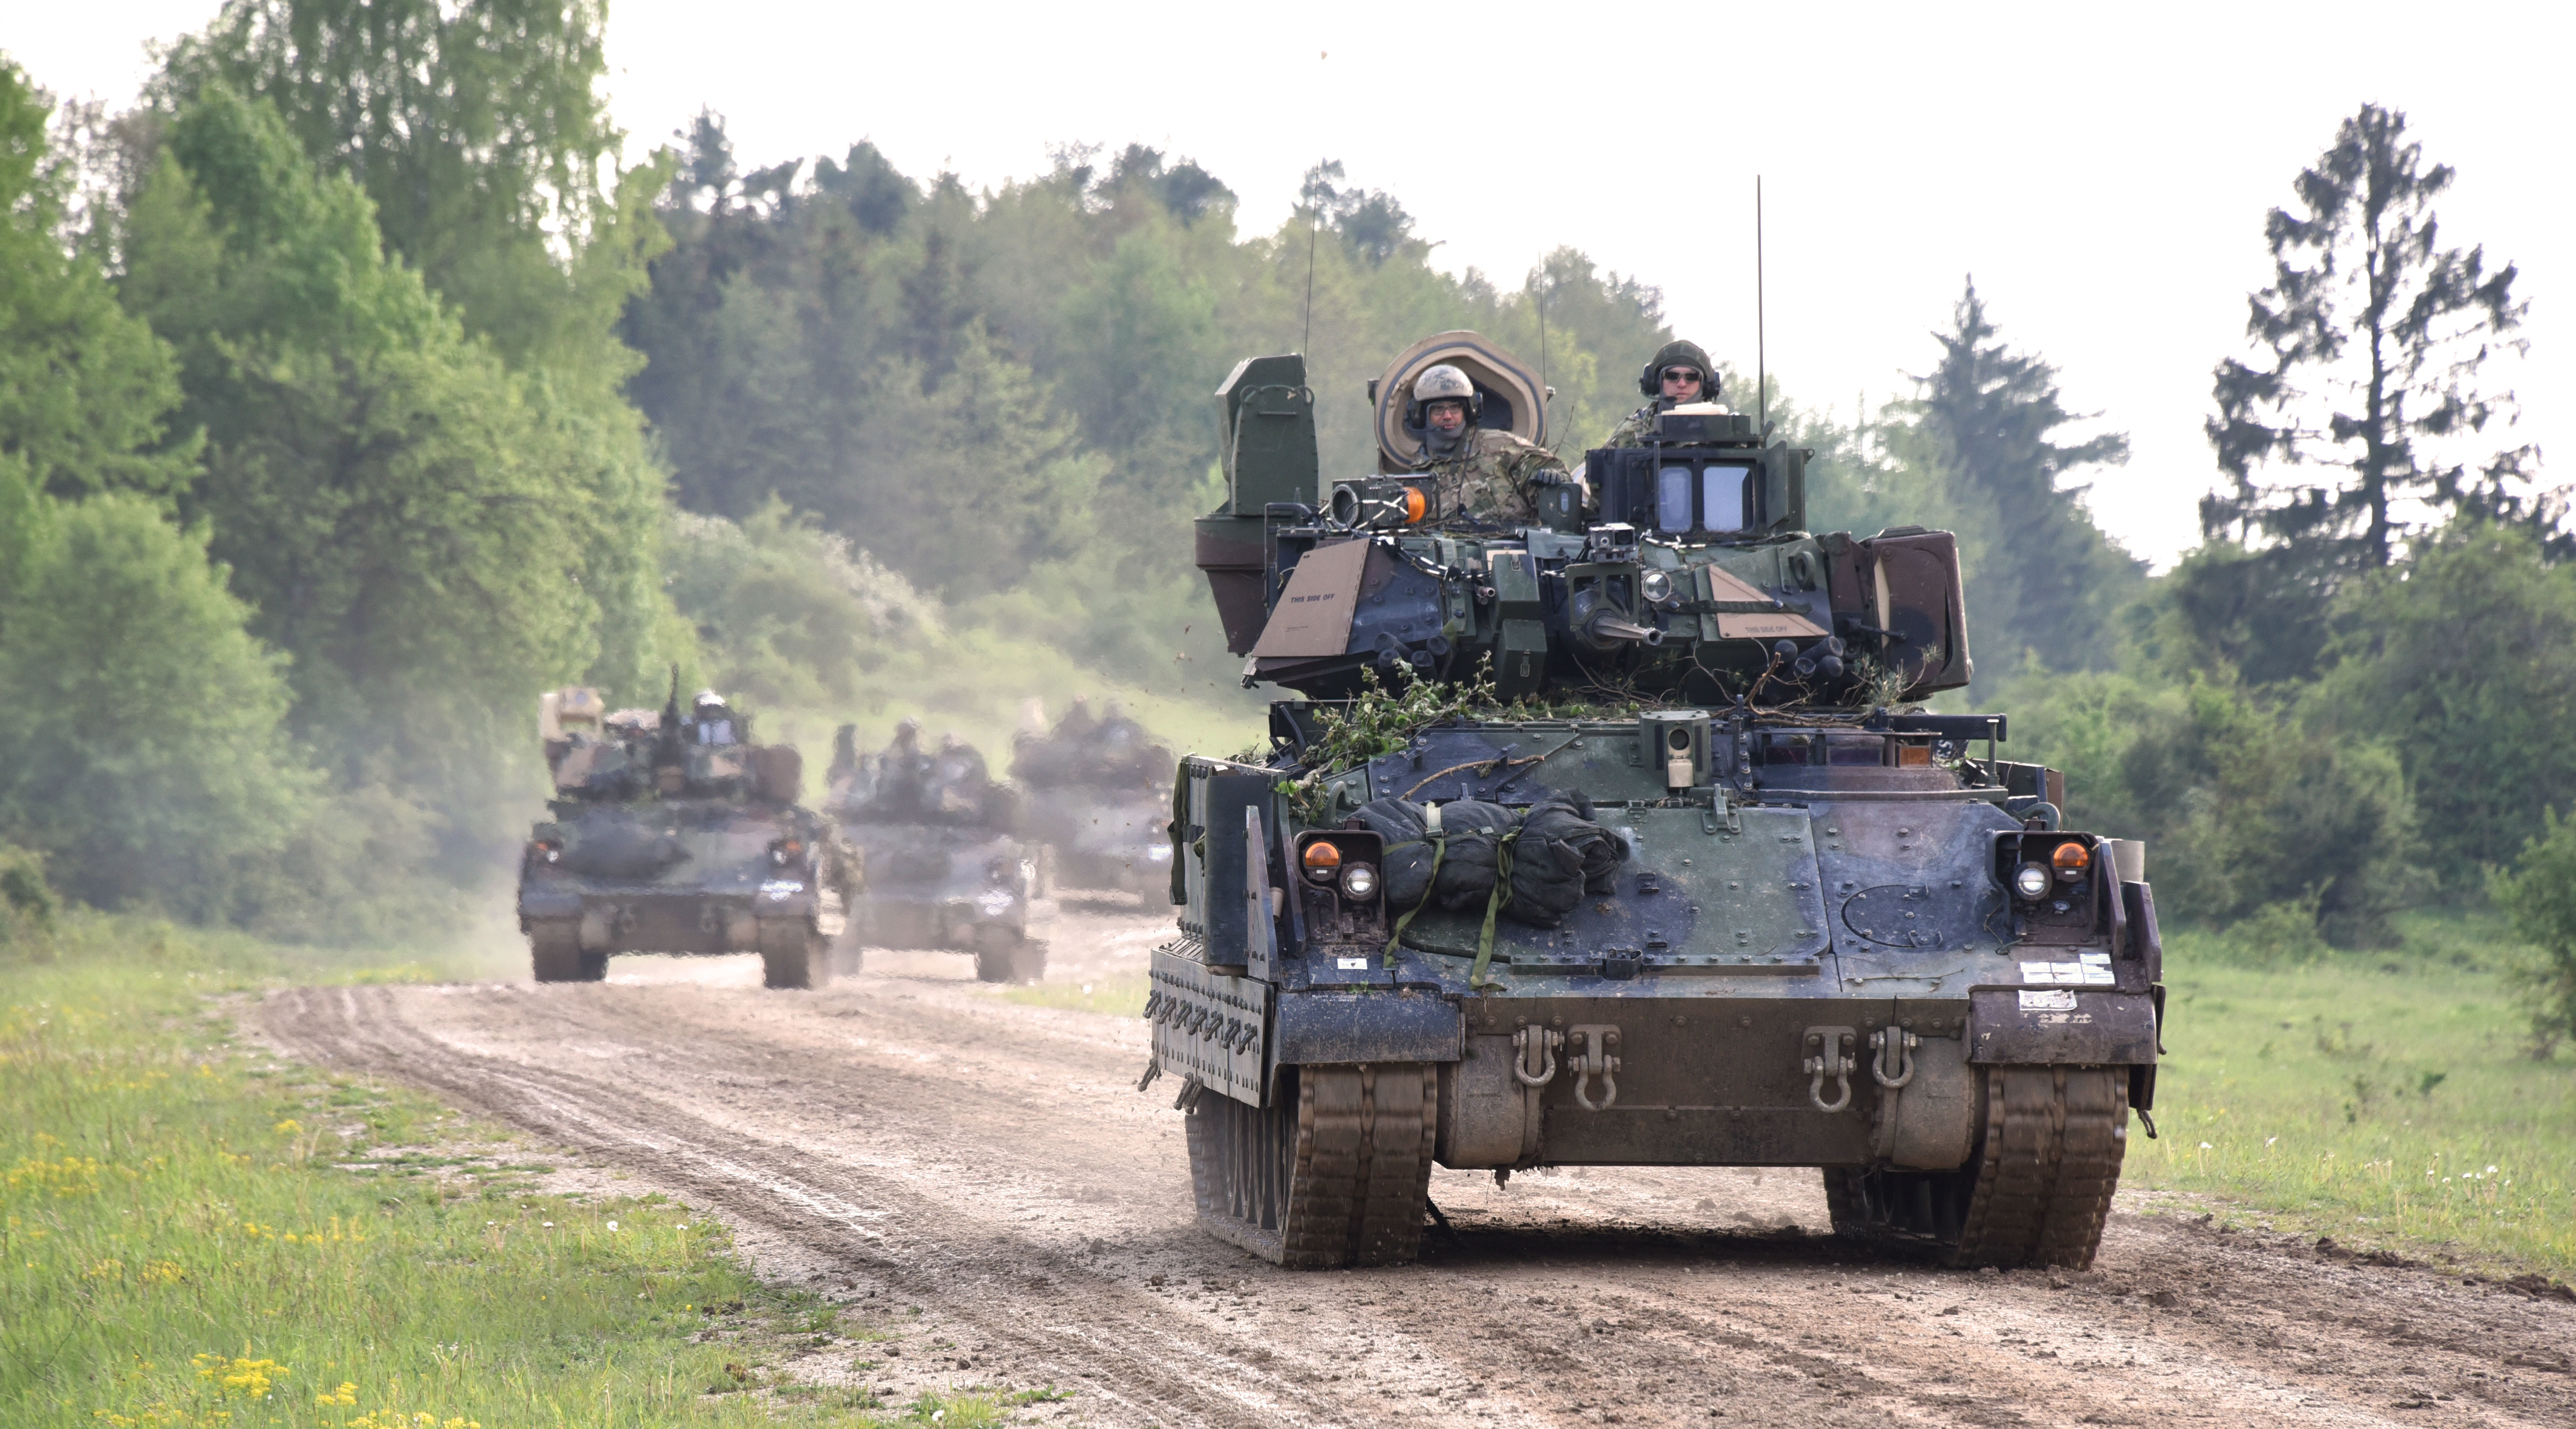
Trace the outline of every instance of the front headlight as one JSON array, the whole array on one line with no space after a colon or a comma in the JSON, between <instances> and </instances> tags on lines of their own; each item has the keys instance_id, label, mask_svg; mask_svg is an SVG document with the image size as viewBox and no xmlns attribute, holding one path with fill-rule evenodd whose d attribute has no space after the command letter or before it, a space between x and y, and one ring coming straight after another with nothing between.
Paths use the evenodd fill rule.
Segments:
<instances>
[{"instance_id":1,"label":"front headlight","mask_svg":"<svg viewBox=\"0 0 2576 1429\"><path fill-rule=\"evenodd\" d=\"M1649 569L1642 572L1639 579L1639 591L1646 602L1660 604L1670 597L1672 590L1672 582L1668 573L1660 569Z\"/></svg>"},{"instance_id":2,"label":"front headlight","mask_svg":"<svg viewBox=\"0 0 2576 1429\"><path fill-rule=\"evenodd\" d=\"M2018 867L2012 879L2014 891L2025 900L2035 901L2047 896L2055 882L2050 868L2037 863L2029 863Z\"/></svg>"},{"instance_id":3,"label":"front headlight","mask_svg":"<svg viewBox=\"0 0 2576 1429\"><path fill-rule=\"evenodd\" d=\"M1379 886L1378 875L1372 867L1363 863L1354 863L1345 868L1340 877L1340 885L1343 895L1355 901L1366 901L1374 896Z\"/></svg>"}]
</instances>

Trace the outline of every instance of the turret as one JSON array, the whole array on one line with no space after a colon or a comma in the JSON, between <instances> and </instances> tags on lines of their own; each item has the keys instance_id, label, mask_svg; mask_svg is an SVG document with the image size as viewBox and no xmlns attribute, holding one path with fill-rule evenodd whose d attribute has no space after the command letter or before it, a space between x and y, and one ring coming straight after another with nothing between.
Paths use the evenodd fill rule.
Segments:
<instances>
[{"instance_id":1,"label":"turret","mask_svg":"<svg viewBox=\"0 0 2576 1429\"><path fill-rule=\"evenodd\" d=\"M1491 679L1504 699L1566 689L1727 704L1864 707L1915 701L1967 683L1971 667L1955 537L1909 526L1865 538L1806 531L1805 469L1812 452L1764 440L1747 417L1708 403L1663 412L1647 445L1591 450L1579 464L1586 484L1545 490L1540 525L1511 530L1465 520L1426 525L1428 503L1400 470L1336 482L1318 493L1312 407L1299 357L1247 360L1219 394L1226 404L1228 506L1200 523L1200 551L1235 654L1249 656L1244 678L1330 699L1356 692L1364 670L1435 680ZM1543 432L1530 404L1542 388L1475 334L1446 334L1408 350L1372 385L1383 459L1403 436L1384 420L1406 374L1438 361L1476 362L1477 387L1498 389L1485 409Z\"/></svg>"}]
</instances>

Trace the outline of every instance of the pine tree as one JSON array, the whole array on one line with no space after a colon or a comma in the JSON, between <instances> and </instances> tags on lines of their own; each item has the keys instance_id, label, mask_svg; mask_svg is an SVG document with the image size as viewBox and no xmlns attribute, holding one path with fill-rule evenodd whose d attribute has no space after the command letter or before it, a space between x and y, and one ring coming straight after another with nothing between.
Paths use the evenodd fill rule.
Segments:
<instances>
[{"instance_id":1,"label":"pine tree","mask_svg":"<svg viewBox=\"0 0 2576 1429\"><path fill-rule=\"evenodd\" d=\"M2113 662L2106 633L2115 611L2141 591L2145 567L2103 534L2079 499L2087 488L2067 479L2083 467L2126 462L2127 437L2107 432L2067 446L2051 439L2061 429L2084 418L2064 408L2054 367L2037 355L2006 350L1971 279L1955 309L1952 331L1935 334L1943 356L1908 406L1932 448L1932 458L1950 477L1957 506L1988 515L1992 547L1969 573L1973 607L1982 617L1975 636L1983 667L1998 675L2017 667L2026 652L2051 669L2105 668Z\"/></svg>"},{"instance_id":2,"label":"pine tree","mask_svg":"<svg viewBox=\"0 0 2576 1429\"><path fill-rule=\"evenodd\" d=\"M2330 572L2387 567L2405 533L2460 511L2552 529L2560 508L2528 490L2537 453L2528 445L2481 452L2475 438L2513 422L2514 396L2480 389L2479 368L2497 351L2517 351L2527 303L2514 297L2515 266L2489 270L2482 247L2444 247L2433 204L2456 178L2450 165L2426 165L2401 112L2368 103L2340 125L2333 145L2294 181L2297 204L2269 212L2264 233L2276 269L2273 284L2249 296L2248 333L2255 359L2220 361L2212 384L2218 412L2204 426L2229 485L2202 500L2204 536L2306 547L2312 564ZM2284 468L2289 480L2265 481L2271 467Z\"/></svg>"}]
</instances>

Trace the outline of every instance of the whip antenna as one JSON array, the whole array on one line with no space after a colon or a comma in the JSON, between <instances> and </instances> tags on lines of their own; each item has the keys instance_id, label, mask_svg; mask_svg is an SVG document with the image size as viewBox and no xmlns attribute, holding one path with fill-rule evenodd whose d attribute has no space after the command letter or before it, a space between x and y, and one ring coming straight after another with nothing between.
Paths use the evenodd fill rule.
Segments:
<instances>
[{"instance_id":1,"label":"whip antenna","mask_svg":"<svg viewBox=\"0 0 2576 1429\"><path fill-rule=\"evenodd\" d=\"M1542 348L1542 419L1546 414L1548 405L1552 400L1553 393L1549 383L1548 342L1545 309L1546 286L1542 283L1534 286L1534 298L1536 303Z\"/></svg>"},{"instance_id":2,"label":"whip antenna","mask_svg":"<svg viewBox=\"0 0 2576 1429\"><path fill-rule=\"evenodd\" d=\"M1303 321L1300 349L1301 354L1309 349L1311 341L1311 316L1317 235L1319 230L1320 210L1310 213L1310 238L1309 271L1307 277Z\"/></svg>"},{"instance_id":3,"label":"whip antenna","mask_svg":"<svg viewBox=\"0 0 2576 1429\"><path fill-rule=\"evenodd\" d=\"M1763 239L1762 176L1756 176L1757 297L1757 405L1763 440L1768 441L1767 398L1766 326Z\"/></svg>"}]
</instances>

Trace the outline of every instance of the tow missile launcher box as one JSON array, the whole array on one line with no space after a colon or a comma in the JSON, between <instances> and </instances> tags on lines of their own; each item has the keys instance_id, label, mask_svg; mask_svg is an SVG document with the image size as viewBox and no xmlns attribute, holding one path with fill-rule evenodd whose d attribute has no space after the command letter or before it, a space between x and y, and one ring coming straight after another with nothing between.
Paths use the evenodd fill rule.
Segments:
<instances>
[{"instance_id":1,"label":"tow missile launcher box","mask_svg":"<svg viewBox=\"0 0 2576 1429\"><path fill-rule=\"evenodd\" d=\"M1533 527L1424 522L1398 412L1411 379L1433 361L1459 364L1485 395L1481 419L1538 439L1545 391L1507 354L1471 334L1443 334L1407 350L1377 381L1381 471L1323 486L1300 357L1248 359L1221 388L1227 504L1198 524L1198 553L1247 683L1280 685L1265 762L1185 756L1173 790L1171 887L1180 936L1153 956L1149 1074L1177 1077L1202 1226L1286 1266L1403 1262L1417 1253L1432 1166L1510 1171L1550 1165L1818 1166L1838 1233L1928 1240L1958 1264L2084 1266L2094 1255L2134 1113L2152 1111L2161 1022L2160 946L2142 846L2066 827L2058 772L2004 759L2005 715L1927 713L1921 701L1970 679L1969 630L1954 538L1905 527L1863 538L1805 530L1805 452L1763 439L1742 416L1710 404L1664 412L1645 446L1589 451ZM1484 709L1390 729L1386 691L1474 682Z\"/></svg>"}]
</instances>

